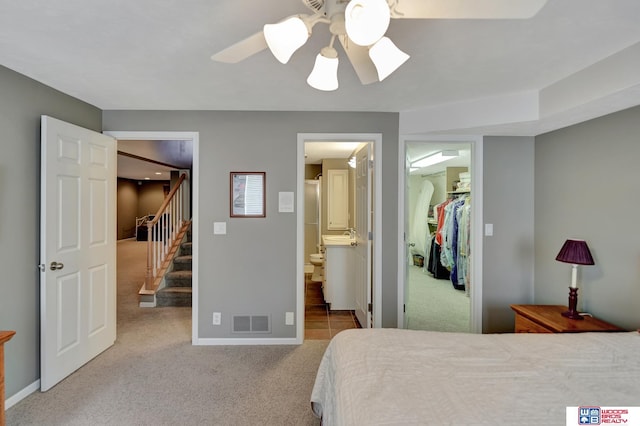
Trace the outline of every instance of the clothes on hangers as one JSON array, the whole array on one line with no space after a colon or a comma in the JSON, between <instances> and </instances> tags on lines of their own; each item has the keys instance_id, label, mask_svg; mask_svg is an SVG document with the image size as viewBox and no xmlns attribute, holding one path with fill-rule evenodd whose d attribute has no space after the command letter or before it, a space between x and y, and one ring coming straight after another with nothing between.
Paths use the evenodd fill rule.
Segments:
<instances>
[{"instance_id":1,"label":"clothes on hangers","mask_svg":"<svg viewBox=\"0 0 640 426\"><path fill-rule=\"evenodd\" d=\"M470 205L470 200L468 195L462 195L448 203L444 210L444 222L441 231L443 241L441 251L441 262L450 272L450 279L455 289L464 290L467 281L468 261L469 233L467 227L469 220L470 208L466 209L464 207L468 200Z\"/></svg>"}]
</instances>

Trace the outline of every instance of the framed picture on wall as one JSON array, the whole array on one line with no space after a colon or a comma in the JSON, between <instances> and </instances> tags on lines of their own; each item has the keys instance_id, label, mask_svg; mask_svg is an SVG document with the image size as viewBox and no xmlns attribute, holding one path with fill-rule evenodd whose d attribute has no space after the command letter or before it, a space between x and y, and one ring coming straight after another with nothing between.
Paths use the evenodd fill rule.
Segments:
<instances>
[{"instance_id":1,"label":"framed picture on wall","mask_svg":"<svg viewBox=\"0 0 640 426\"><path fill-rule=\"evenodd\" d=\"M249 218L261 218L266 217L266 200L265 196L266 188L266 172L230 172L230 217Z\"/></svg>"}]
</instances>

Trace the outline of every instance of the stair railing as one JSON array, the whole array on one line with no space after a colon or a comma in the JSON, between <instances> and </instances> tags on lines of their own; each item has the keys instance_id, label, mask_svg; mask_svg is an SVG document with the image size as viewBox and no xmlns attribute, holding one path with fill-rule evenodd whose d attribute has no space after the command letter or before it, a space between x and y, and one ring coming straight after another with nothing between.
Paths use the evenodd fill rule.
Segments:
<instances>
[{"instance_id":1,"label":"stair railing","mask_svg":"<svg viewBox=\"0 0 640 426\"><path fill-rule=\"evenodd\" d=\"M182 174L173 188L166 197L153 219L147 222L147 268L145 278L145 290L151 291L155 291L155 283L158 272L166 260L170 250L178 233L181 229L186 220L184 216L185 207L183 198L183 194L185 190L186 174Z\"/></svg>"}]
</instances>

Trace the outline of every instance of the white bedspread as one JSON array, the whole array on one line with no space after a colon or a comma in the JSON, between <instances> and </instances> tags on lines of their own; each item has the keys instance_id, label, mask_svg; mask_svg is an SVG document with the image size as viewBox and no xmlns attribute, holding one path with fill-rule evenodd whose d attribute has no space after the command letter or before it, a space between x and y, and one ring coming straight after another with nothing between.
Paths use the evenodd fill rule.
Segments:
<instances>
[{"instance_id":1,"label":"white bedspread","mask_svg":"<svg viewBox=\"0 0 640 426\"><path fill-rule=\"evenodd\" d=\"M313 412L323 418L323 426L342 425L565 425L566 406L640 406L640 334L636 332L559 334L499 334L485 335L384 329L342 331L331 341L321 362L311 397Z\"/></svg>"}]
</instances>

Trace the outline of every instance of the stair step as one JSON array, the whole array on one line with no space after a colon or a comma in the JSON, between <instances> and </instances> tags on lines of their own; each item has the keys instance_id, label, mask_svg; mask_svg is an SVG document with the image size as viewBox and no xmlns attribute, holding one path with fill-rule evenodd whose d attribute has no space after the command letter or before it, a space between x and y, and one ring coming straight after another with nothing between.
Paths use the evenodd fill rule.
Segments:
<instances>
[{"instance_id":1,"label":"stair step","mask_svg":"<svg viewBox=\"0 0 640 426\"><path fill-rule=\"evenodd\" d=\"M178 270L170 272L165 275L165 282L167 287L191 287L192 283L192 270Z\"/></svg>"},{"instance_id":2,"label":"stair step","mask_svg":"<svg viewBox=\"0 0 640 426\"><path fill-rule=\"evenodd\" d=\"M192 291L191 287L167 287L158 291L156 295L156 306L192 306Z\"/></svg>"},{"instance_id":3,"label":"stair step","mask_svg":"<svg viewBox=\"0 0 640 426\"><path fill-rule=\"evenodd\" d=\"M181 244L181 252L180 250L181 255L191 255L192 253L192 242L185 242Z\"/></svg>"},{"instance_id":4,"label":"stair step","mask_svg":"<svg viewBox=\"0 0 640 426\"><path fill-rule=\"evenodd\" d=\"M192 255L182 255L174 258L173 262L174 266L174 271L179 271L192 270Z\"/></svg>"}]
</instances>

